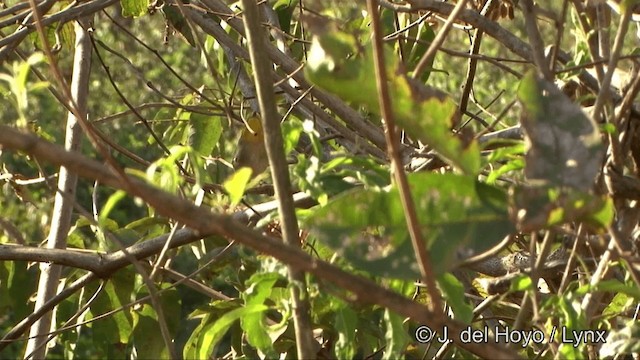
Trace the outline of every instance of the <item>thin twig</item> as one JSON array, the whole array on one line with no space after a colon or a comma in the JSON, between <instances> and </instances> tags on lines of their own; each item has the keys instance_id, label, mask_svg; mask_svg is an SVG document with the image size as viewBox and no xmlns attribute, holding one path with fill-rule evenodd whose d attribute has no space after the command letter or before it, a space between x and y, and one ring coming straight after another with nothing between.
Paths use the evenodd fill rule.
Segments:
<instances>
[{"instance_id":1,"label":"thin twig","mask_svg":"<svg viewBox=\"0 0 640 360\"><path fill-rule=\"evenodd\" d=\"M628 30L632 14L632 9L624 8L617 33L614 42L613 47L605 75L602 81L599 92L596 98L593 110L593 115L597 121L598 120L602 119L602 110L605 104L610 98L611 89L610 88L612 78L617 66L624 43L624 39Z\"/></svg>"},{"instance_id":2,"label":"thin twig","mask_svg":"<svg viewBox=\"0 0 640 360\"><path fill-rule=\"evenodd\" d=\"M389 156L391 160L394 175L401 199L412 244L421 274L430 296L430 305L433 312L438 315L442 308L441 298L436 283L435 274L430 260L429 253L424 240L409 186L404 170L400 152L395 119L392 108L391 100L387 85L387 74L385 64L382 36L379 20L379 13L375 0L367 0L367 8L371 18L373 41L373 48L377 88L381 114L385 125L385 134Z\"/></svg>"},{"instance_id":3,"label":"thin twig","mask_svg":"<svg viewBox=\"0 0 640 360\"><path fill-rule=\"evenodd\" d=\"M544 46L537 23L537 18L534 12L533 0L522 0L522 9L525 20L525 26L529 37L533 59L539 71L547 81L552 81L553 77L546 60L544 52Z\"/></svg>"},{"instance_id":4,"label":"thin twig","mask_svg":"<svg viewBox=\"0 0 640 360\"><path fill-rule=\"evenodd\" d=\"M18 131L7 126L0 126L0 143L3 147L3 151L20 151L53 165L65 165L83 177L94 179L99 178L102 184L127 191L131 189L133 183L136 189L136 195L155 209L159 215L166 216L184 224L204 236L215 234L233 239L260 252L275 258L302 271L306 271L352 293L351 300L364 304L377 304L435 329L447 327L451 338L458 346L481 357L497 359L515 359L520 358L517 353L496 342L491 336L489 342L481 344L461 341L460 335L467 325L451 319L437 315L428 308L409 299L395 292L384 288L372 281L352 274L326 262L312 257L297 247L290 246L241 225L227 216L218 214L205 207L198 207L189 201L167 193L129 175L126 182L110 168L99 162L74 153L65 152L62 148L41 139L34 135Z\"/></svg>"},{"instance_id":5,"label":"thin twig","mask_svg":"<svg viewBox=\"0 0 640 360\"><path fill-rule=\"evenodd\" d=\"M431 64L436 53L443 43L448 33L457 17L464 8L466 4L467 0L458 0L458 1L453 10L450 14L445 23L433 40L431 44L416 66L412 74L413 79L419 78L428 64Z\"/></svg>"},{"instance_id":6,"label":"thin twig","mask_svg":"<svg viewBox=\"0 0 640 360\"><path fill-rule=\"evenodd\" d=\"M469 57L467 72L464 85L462 87L462 94L459 103L459 110L461 114L464 114L467 108L469 98L475 78L477 66L477 57ZM476 29L472 38L471 43L470 55L478 55L482 39L483 32L482 29ZM494 0L488 0L481 11L481 15L486 16L494 6Z\"/></svg>"},{"instance_id":7,"label":"thin twig","mask_svg":"<svg viewBox=\"0 0 640 360\"><path fill-rule=\"evenodd\" d=\"M556 38L555 43L552 49L551 55L549 61L549 69L554 75L556 72L556 62L558 53L564 33L566 19L566 15L568 10L568 0L563 0L563 5L561 13L559 20L555 22L556 26Z\"/></svg>"},{"instance_id":8,"label":"thin twig","mask_svg":"<svg viewBox=\"0 0 640 360\"><path fill-rule=\"evenodd\" d=\"M315 86L311 93L314 97L341 118L364 138L381 149L385 149L385 143L384 136L378 127L374 126L371 122L366 120L361 114L334 95L326 92ZM203 4L212 10L219 13L219 16L241 35L245 35L245 29L235 13L229 9L229 7L220 0L201 0ZM296 61L282 52L273 45L267 42L265 54L284 71L288 73L294 73L300 64ZM303 73L298 73L293 76L295 81L299 84L301 88L309 88L310 86ZM193 17L194 21L200 25L203 20L197 20Z\"/></svg>"}]
</instances>

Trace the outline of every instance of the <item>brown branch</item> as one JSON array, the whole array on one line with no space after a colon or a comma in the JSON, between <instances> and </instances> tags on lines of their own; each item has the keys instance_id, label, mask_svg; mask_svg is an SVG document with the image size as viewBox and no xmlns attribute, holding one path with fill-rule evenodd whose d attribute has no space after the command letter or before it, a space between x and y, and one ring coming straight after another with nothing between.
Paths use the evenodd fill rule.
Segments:
<instances>
[{"instance_id":1,"label":"brown branch","mask_svg":"<svg viewBox=\"0 0 640 360\"><path fill-rule=\"evenodd\" d=\"M15 25L19 23L23 23L28 20L33 16L33 11L24 11L7 19L0 21L0 28L2 28ZM7 13L14 13L20 10L31 7L28 2L20 2L15 5L1 11L0 12L0 17L2 17ZM43 14L47 12L57 1L55 0L44 0L46 1L39 2L37 6L39 12Z\"/></svg>"},{"instance_id":2,"label":"brown branch","mask_svg":"<svg viewBox=\"0 0 640 360\"><path fill-rule=\"evenodd\" d=\"M504 45L506 48L527 61L532 62L533 58L531 47L512 33L505 29L495 22L488 19L482 16L477 12L472 10L466 9L459 14L458 19L484 31L488 35L492 37ZM450 14L453 10L454 6L448 3L434 0L415 0L405 1L411 5L403 5L390 2L386 0L379 0L380 4L385 7L400 12L416 12L420 10L431 11L445 15ZM598 92L600 88L596 79L585 71L581 71L578 76L581 81L590 89L595 92ZM558 58L561 63L567 63L570 59L569 55L559 50ZM614 101L619 101L621 96L613 94ZM640 107L635 106L633 111L639 111Z\"/></svg>"},{"instance_id":3,"label":"brown branch","mask_svg":"<svg viewBox=\"0 0 640 360\"><path fill-rule=\"evenodd\" d=\"M389 156L393 168L393 172L399 192L413 248L423 280L427 287L431 301L430 306L433 313L441 317L439 311L443 310L439 291L436 285L436 278L429 257L429 253L422 233L408 182L403 167L395 119L392 109L391 99L387 85L388 81L385 63L378 8L374 0L367 0L367 8L371 19L373 42L373 52L378 98L381 113L385 126L385 134Z\"/></svg>"},{"instance_id":4,"label":"brown branch","mask_svg":"<svg viewBox=\"0 0 640 360\"><path fill-rule=\"evenodd\" d=\"M625 9L622 14L619 27L614 41L613 48L608 64L606 73L605 73L600 90L597 95L593 110L593 115L596 120L601 119L602 109L604 105L611 97L611 93L610 84L618 63L624 43L624 39L629 27L632 14L632 9Z\"/></svg>"},{"instance_id":5,"label":"brown branch","mask_svg":"<svg viewBox=\"0 0 640 360\"><path fill-rule=\"evenodd\" d=\"M385 142L384 137L380 130L370 122L363 118L360 114L337 97L318 88L314 87L311 92L314 97L342 119L360 135L381 149L385 149ZM300 64L282 52L273 45L266 43L266 53L272 61L281 67L283 71L290 73L294 73L293 78L302 88L307 89L311 87L302 72L296 72ZM203 4L216 13L235 30L241 35L245 36L245 30L241 20L221 0L201 0ZM200 25L194 16L194 21Z\"/></svg>"},{"instance_id":6,"label":"brown branch","mask_svg":"<svg viewBox=\"0 0 640 360\"><path fill-rule=\"evenodd\" d=\"M115 4L118 0L93 0L59 12L46 17L42 19L42 26L48 26L58 22L65 23L84 16L89 15ZM1 39L0 40L0 63L4 61L9 54L16 48L19 43L35 30L32 22L28 26L22 27L17 30L12 34Z\"/></svg>"},{"instance_id":7,"label":"brown branch","mask_svg":"<svg viewBox=\"0 0 640 360\"><path fill-rule=\"evenodd\" d=\"M79 250L67 249L51 249L27 246L0 244L0 261L18 261L49 262L61 265L90 271L101 278L107 278L120 269L131 264L124 251L120 250L109 254L93 253ZM126 252L137 259L143 259L158 254L169 238L169 234L165 234L158 237L138 243L126 248ZM170 248L176 248L201 239L206 236L187 229L177 230L173 235Z\"/></svg>"},{"instance_id":8,"label":"brown branch","mask_svg":"<svg viewBox=\"0 0 640 360\"><path fill-rule=\"evenodd\" d=\"M466 112L469 98L473 85L477 68L477 55L479 52L482 40L483 32L481 29L475 29L471 42L471 48L469 52L470 57L468 63L466 78L465 82L462 88L462 94L459 103L459 111L462 115ZM486 16L495 6L496 0L488 0L483 7L480 14Z\"/></svg>"},{"instance_id":9,"label":"brown branch","mask_svg":"<svg viewBox=\"0 0 640 360\"><path fill-rule=\"evenodd\" d=\"M549 68L544 52L544 45L537 23L537 18L534 12L534 5L532 0L522 0L522 10L525 20L525 26L529 39L533 60L540 74L548 81L553 81L553 76Z\"/></svg>"},{"instance_id":10,"label":"brown branch","mask_svg":"<svg viewBox=\"0 0 640 360\"><path fill-rule=\"evenodd\" d=\"M443 43L445 39L457 17L464 8L466 4L467 0L458 0L455 6L449 15L444 25L435 37L427 50L416 66L411 77L415 79L420 77L426 66L432 62L436 53Z\"/></svg>"},{"instance_id":11,"label":"brown branch","mask_svg":"<svg viewBox=\"0 0 640 360\"><path fill-rule=\"evenodd\" d=\"M344 146L353 152L360 148L379 158L385 158L385 153L377 147L365 141L362 141L363 134L349 129L324 110L310 100L305 97L299 103L299 108L303 111L304 115L310 118L316 118L333 129L349 142L341 141ZM236 40L232 39L218 23L198 12L188 9L186 9L196 24L204 31L215 38L219 43L223 45L223 50L231 52L235 56L249 61L249 55L247 51L236 43ZM301 93L286 82L281 82L281 76L275 75L280 83L279 87L292 98L297 99ZM292 71L287 70L288 73L297 74L299 65ZM300 79L293 79L297 81Z\"/></svg>"},{"instance_id":12,"label":"brown branch","mask_svg":"<svg viewBox=\"0 0 640 360\"><path fill-rule=\"evenodd\" d=\"M109 168L101 163L67 151L58 146L42 140L35 135L22 132L6 126L0 126L0 148L4 151L11 150L23 152L54 165L64 165L83 177L100 180L102 184L127 191L131 188L132 184L136 186L136 195L155 208L158 214L169 217L186 225L202 236L214 234L231 238L262 253L273 257L300 270L307 271L352 293L354 301L369 304L377 304L435 329L441 329L446 326L453 341L459 346L481 357L497 359L515 359L520 357L515 352L496 342L492 339L486 344L469 343L460 341L460 333L467 326L453 320L439 317L424 306L410 300L399 294L381 287L374 282L342 270L326 262L312 257L298 248L292 247L243 226L228 216L217 214L205 207L199 207L186 200L166 193L138 179L129 176L125 182Z\"/></svg>"},{"instance_id":13,"label":"brown branch","mask_svg":"<svg viewBox=\"0 0 640 360\"><path fill-rule=\"evenodd\" d=\"M299 229L292 196L293 191L290 180L283 139L280 127L280 117L277 111L271 73L272 63L265 58L265 50L266 40L255 0L242 0L243 8L243 22L245 26L249 49L264 132L264 140L274 184L275 195L278 200L278 212L280 217L283 239L286 244L292 247L299 246ZM297 350L297 354L300 359L309 359L315 357L317 343L313 337L309 298L307 290L307 284L304 272L289 265L290 290L293 307L293 315Z\"/></svg>"}]
</instances>

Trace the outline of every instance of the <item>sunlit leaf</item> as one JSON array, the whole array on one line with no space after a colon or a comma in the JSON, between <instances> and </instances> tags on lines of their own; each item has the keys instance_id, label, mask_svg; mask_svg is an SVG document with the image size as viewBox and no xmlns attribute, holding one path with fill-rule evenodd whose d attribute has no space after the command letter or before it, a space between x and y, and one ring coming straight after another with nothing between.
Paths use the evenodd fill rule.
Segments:
<instances>
[{"instance_id":1,"label":"sunlit leaf","mask_svg":"<svg viewBox=\"0 0 640 360\"><path fill-rule=\"evenodd\" d=\"M408 344L410 343L411 339L408 334L408 332L404 325L404 319L400 316L392 312L388 309L385 309L383 320L385 324L385 333L386 347L384 353L383 359L395 359L402 358Z\"/></svg>"},{"instance_id":2,"label":"sunlit leaf","mask_svg":"<svg viewBox=\"0 0 640 360\"><path fill-rule=\"evenodd\" d=\"M248 184L251 177L252 171L249 167L242 167L231 175L224 183L223 186L229 195L232 206L237 205L241 201Z\"/></svg>"},{"instance_id":3,"label":"sunlit leaf","mask_svg":"<svg viewBox=\"0 0 640 360\"><path fill-rule=\"evenodd\" d=\"M274 356L274 351L272 342L265 325L266 320L264 312L254 312L246 315L240 318L241 327L245 331L248 343L265 353ZM278 274L272 273L259 273L249 278L248 283L252 285L244 292L243 296L246 306L264 305L266 299L271 295L272 289L277 280L280 278Z\"/></svg>"},{"instance_id":4,"label":"sunlit leaf","mask_svg":"<svg viewBox=\"0 0 640 360\"><path fill-rule=\"evenodd\" d=\"M189 145L199 154L203 156L209 156L218 142L222 133L222 123L220 117L214 116L208 116L196 113L192 113L188 120L191 128L190 141Z\"/></svg>"},{"instance_id":5,"label":"sunlit leaf","mask_svg":"<svg viewBox=\"0 0 640 360\"><path fill-rule=\"evenodd\" d=\"M522 274L512 279L510 289L512 291L522 291L529 290L533 288L533 284L532 280L528 275Z\"/></svg>"},{"instance_id":6,"label":"sunlit leaf","mask_svg":"<svg viewBox=\"0 0 640 360\"><path fill-rule=\"evenodd\" d=\"M122 8L122 17L138 17L143 15L147 13L149 5L149 0L119 0Z\"/></svg>"},{"instance_id":7,"label":"sunlit leaf","mask_svg":"<svg viewBox=\"0 0 640 360\"><path fill-rule=\"evenodd\" d=\"M197 357L201 359L209 358L211 355L213 350L234 322L241 318L251 314L264 312L270 308L268 306L261 304L256 304L243 307L232 310L224 314L213 323L206 326L202 332L202 339L201 345L198 350Z\"/></svg>"},{"instance_id":8,"label":"sunlit leaf","mask_svg":"<svg viewBox=\"0 0 640 360\"><path fill-rule=\"evenodd\" d=\"M466 324L470 323L473 318L473 307L465 301L465 289L463 285L456 277L449 273L446 273L438 278L438 285L442 292L448 304L451 308L457 320Z\"/></svg>"},{"instance_id":9,"label":"sunlit leaf","mask_svg":"<svg viewBox=\"0 0 640 360\"><path fill-rule=\"evenodd\" d=\"M440 155L465 174L473 175L479 171L480 165L479 149L475 141L466 143L452 133L451 129L459 119L457 107L453 100L441 91L424 85L407 77L402 70L399 62L390 48L385 47L386 69L389 80L388 86L394 114L399 125L412 137L434 148ZM334 27L327 25L321 30L322 34L313 38L308 61L305 72L310 81L353 104L364 107L370 112L379 113L379 108L371 44L359 44L355 36L339 31Z\"/></svg>"}]
</instances>

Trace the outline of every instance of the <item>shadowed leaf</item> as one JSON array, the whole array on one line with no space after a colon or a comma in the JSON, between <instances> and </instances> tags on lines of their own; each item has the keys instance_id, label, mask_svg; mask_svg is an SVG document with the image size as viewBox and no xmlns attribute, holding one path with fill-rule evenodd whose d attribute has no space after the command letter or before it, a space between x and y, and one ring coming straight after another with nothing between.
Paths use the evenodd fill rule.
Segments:
<instances>
[{"instance_id":1,"label":"shadowed leaf","mask_svg":"<svg viewBox=\"0 0 640 360\"><path fill-rule=\"evenodd\" d=\"M456 252L462 247L473 253L479 253L489 248L514 229L508 218L506 207L506 195L499 189L476 182L474 178L450 174L411 174L409 180L426 243L431 252L431 259L437 273L445 273L456 259ZM411 279L419 275L412 246L409 240L403 209L396 188L386 192L363 190L351 191L335 199L307 220L307 225L312 232L356 266L374 275Z\"/></svg>"},{"instance_id":2,"label":"shadowed leaf","mask_svg":"<svg viewBox=\"0 0 640 360\"><path fill-rule=\"evenodd\" d=\"M524 108L521 122L525 132L528 148L526 155L525 175L531 180L546 184L571 187L585 192L590 190L597 174L600 169L604 150L600 140L597 125L582 110L579 105L574 103L553 84L539 77L532 71L527 74L521 82L518 91L518 97Z\"/></svg>"}]
</instances>

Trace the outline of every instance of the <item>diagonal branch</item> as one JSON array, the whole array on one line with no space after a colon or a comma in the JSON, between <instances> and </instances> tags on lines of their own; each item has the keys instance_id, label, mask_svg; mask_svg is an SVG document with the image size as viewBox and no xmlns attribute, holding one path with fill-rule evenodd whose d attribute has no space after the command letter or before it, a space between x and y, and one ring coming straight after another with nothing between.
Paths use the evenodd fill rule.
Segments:
<instances>
[{"instance_id":1,"label":"diagonal branch","mask_svg":"<svg viewBox=\"0 0 640 360\"><path fill-rule=\"evenodd\" d=\"M460 341L460 334L467 326L455 320L439 317L429 309L397 293L379 286L375 282L342 270L326 262L312 257L298 248L289 246L241 225L228 216L217 214L205 207L198 207L187 200L176 197L128 175L126 181L99 162L71 152L67 152L63 148L40 139L35 135L22 132L6 126L0 126L0 148L4 151L11 150L23 152L54 165L65 165L80 176L93 179L99 179L102 184L126 191L135 185L136 195L156 209L158 214L172 218L193 229L199 234L218 234L235 240L258 251L273 257L299 270L308 272L351 292L354 300L367 304L377 304L435 329L447 328L451 339L457 345L481 357L497 359L518 359L517 353L496 342L492 337L486 345Z\"/></svg>"}]
</instances>

